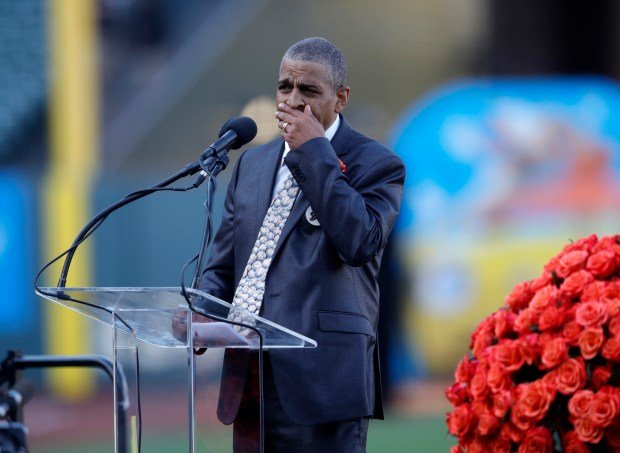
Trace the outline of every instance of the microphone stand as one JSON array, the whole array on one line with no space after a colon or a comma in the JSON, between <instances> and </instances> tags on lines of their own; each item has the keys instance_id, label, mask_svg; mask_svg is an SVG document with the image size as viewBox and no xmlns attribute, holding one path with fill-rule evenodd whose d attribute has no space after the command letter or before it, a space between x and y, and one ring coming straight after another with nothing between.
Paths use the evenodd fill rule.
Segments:
<instances>
[{"instance_id":1,"label":"microphone stand","mask_svg":"<svg viewBox=\"0 0 620 453\"><path fill-rule=\"evenodd\" d=\"M225 169L229 162L228 156L226 152L222 152L217 154L210 165L201 165L203 173L208 178L207 193L207 198L204 205L206 214L202 238L191 286L192 289L198 289L199 284L202 273L202 269L207 248L211 239L213 203L214 194L216 189L216 178L223 169Z\"/></svg>"}]
</instances>

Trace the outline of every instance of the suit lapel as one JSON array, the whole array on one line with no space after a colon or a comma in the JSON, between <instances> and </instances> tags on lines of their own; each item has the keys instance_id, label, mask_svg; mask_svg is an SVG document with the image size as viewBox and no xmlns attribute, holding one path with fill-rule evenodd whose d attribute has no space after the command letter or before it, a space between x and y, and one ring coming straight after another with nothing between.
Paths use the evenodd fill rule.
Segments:
<instances>
[{"instance_id":1,"label":"suit lapel","mask_svg":"<svg viewBox=\"0 0 620 453\"><path fill-rule=\"evenodd\" d=\"M265 216L271 202L272 197L273 185L280 165L283 148L283 139L277 139L270 144L267 149L264 156L261 160L258 170L262 176L258 190L258 196L255 221L256 225L256 232L260 229Z\"/></svg>"},{"instance_id":2,"label":"suit lapel","mask_svg":"<svg viewBox=\"0 0 620 453\"><path fill-rule=\"evenodd\" d=\"M351 134L352 130L350 126L343 115L340 115L341 124L338 129L331 142L333 148L338 156L342 156L348 151L351 138Z\"/></svg>"},{"instance_id":3,"label":"suit lapel","mask_svg":"<svg viewBox=\"0 0 620 453\"><path fill-rule=\"evenodd\" d=\"M274 252L273 259L276 259L277 254L282 245L302 216L310 206L310 203L301 190L300 191L282 231ZM333 148L338 156L345 154L348 150L350 139L351 129L343 115L340 115L341 123L331 142Z\"/></svg>"}]
</instances>

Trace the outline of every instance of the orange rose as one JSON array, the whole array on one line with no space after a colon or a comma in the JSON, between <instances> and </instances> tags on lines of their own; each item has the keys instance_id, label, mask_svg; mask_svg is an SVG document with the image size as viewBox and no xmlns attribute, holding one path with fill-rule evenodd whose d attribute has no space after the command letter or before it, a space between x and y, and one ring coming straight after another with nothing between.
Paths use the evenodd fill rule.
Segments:
<instances>
[{"instance_id":1,"label":"orange rose","mask_svg":"<svg viewBox=\"0 0 620 453\"><path fill-rule=\"evenodd\" d=\"M491 434L499 429L501 425L501 420L497 417L491 413L487 411L480 416L478 420L477 431L479 434L485 436Z\"/></svg>"},{"instance_id":2,"label":"orange rose","mask_svg":"<svg viewBox=\"0 0 620 453\"><path fill-rule=\"evenodd\" d=\"M594 390L598 390L602 387L607 384L612 373L610 367L606 366L598 366L592 371L590 379L590 385Z\"/></svg>"},{"instance_id":3,"label":"orange rose","mask_svg":"<svg viewBox=\"0 0 620 453\"><path fill-rule=\"evenodd\" d=\"M528 333L538 326L536 324L537 322L538 316L533 310L529 309L525 309L520 311L515 320L514 325L514 330L523 335Z\"/></svg>"},{"instance_id":4,"label":"orange rose","mask_svg":"<svg viewBox=\"0 0 620 453\"><path fill-rule=\"evenodd\" d=\"M467 445L467 453L488 453L489 449L489 444L487 440L479 438L475 438L474 440Z\"/></svg>"},{"instance_id":5,"label":"orange rose","mask_svg":"<svg viewBox=\"0 0 620 453\"><path fill-rule=\"evenodd\" d=\"M547 385L541 381L535 381L535 382L517 385L517 399L515 407L523 416L538 422L547 414L549 407L555 396Z\"/></svg>"},{"instance_id":6,"label":"orange rose","mask_svg":"<svg viewBox=\"0 0 620 453\"><path fill-rule=\"evenodd\" d=\"M457 366L455 372L455 381L462 383L469 383L474 375L477 365L477 361L472 360L472 358L468 355L463 357Z\"/></svg>"},{"instance_id":7,"label":"orange rose","mask_svg":"<svg viewBox=\"0 0 620 453\"><path fill-rule=\"evenodd\" d=\"M594 275L601 278L606 278L616 272L618 265L618 261L614 252L607 250L602 250L590 256L587 261L586 268L588 270Z\"/></svg>"},{"instance_id":8,"label":"orange rose","mask_svg":"<svg viewBox=\"0 0 620 453\"><path fill-rule=\"evenodd\" d=\"M517 453L553 453L553 439L551 433L547 428L541 427L531 429L527 432L523 441L519 446Z\"/></svg>"},{"instance_id":9,"label":"orange rose","mask_svg":"<svg viewBox=\"0 0 620 453\"><path fill-rule=\"evenodd\" d=\"M565 339L560 337L550 341L546 344L543 350L541 357L541 361L544 368L549 369L554 368L564 361L568 356L568 349L566 344Z\"/></svg>"},{"instance_id":10,"label":"orange rose","mask_svg":"<svg viewBox=\"0 0 620 453\"><path fill-rule=\"evenodd\" d=\"M535 292L552 283L553 280L550 272L546 271L542 275L530 281L530 289Z\"/></svg>"},{"instance_id":11,"label":"orange rose","mask_svg":"<svg viewBox=\"0 0 620 453\"><path fill-rule=\"evenodd\" d=\"M505 441L510 442L516 443L520 443L523 439L525 435L525 432L516 427L511 421L505 421L502 425L499 437Z\"/></svg>"},{"instance_id":12,"label":"orange rose","mask_svg":"<svg viewBox=\"0 0 620 453\"><path fill-rule=\"evenodd\" d=\"M534 333L523 336L523 337L518 340L520 344L525 363L530 365L536 362L539 357L540 353L539 335Z\"/></svg>"},{"instance_id":13,"label":"orange rose","mask_svg":"<svg viewBox=\"0 0 620 453\"><path fill-rule=\"evenodd\" d=\"M550 284L536 292L529 304L529 308L539 313L540 313L546 308L556 302L559 296L559 292L557 288Z\"/></svg>"},{"instance_id":14,"label":"orange rose","mask_svg":"<svg viewBox=\"0 0 620 453\"><path fill-rule=\"evenodd\" d=\"M518 369L523 365L524 361L523 349L521 343L517 340L506 340L506 339L499 342L493 349L493 358L503 365L507 371L513 371Z\"/></svg>"},{"instance_id":15,"label":"orange rose","mask_svg":"<svg viewBox=\"0 0 620 453\"><path fill-rule=\"evenodd\" d=\"M461 437L466 435L474 428L476 421L476 417L468 405L464 404L464 405L457 406L453 412L447 414L447 422L448 430L454 437Z\"/></svg>"},{"instance_id":16,"label":"orange rose","mask_svg":"<svg viewBox=\"0 0 620 453\"><path fill-rule=\"evenodd\" d=\"M567 344L574 346L578 344L578 340L579 336L583 329L583 327L579 325L576 321L570 321L565 324L563 328L562 333L566 340Z\"/></svg>"},{"instance_id":17,"label":"orange rose","mask_svg":"<svg viewBox=\"0 0 620 453\"><path fill-rule=\"evenodd\" d=\"M556 386L558 391L566 395L569 395L584 387L586 380L586 371L583 359L579 358L569 358L557 368L556 381Z\"/></svg>"},{"instance_id":18,"label":"orange rose","mask_svg":"<svg viewBox=\"0 0 620 453\"><path fill-rule=\"evenodd\" d=\"M512 384L512 379L511 381L510 375L503 366L499 363L493 363L489 368L487 376L487 382L489 387L493 393L503 390L509 390Z\"/></svg>"},{"instance_id":19,"label":"orange rose","mask_svg":"<svg viewBox=\"0 0 620 453\"><path fill-rule=\"evenodd\" d=\"M555 369L548 372L542 377L542 381L549 387L555 387L556 385L556 380L558 372L558 368Z\"/></svg>"},{"instance_id":20,"label":"orange rose","mask_svg":"<svg viewBox=\"0 0 620 453\"><path fill-rule=\"evenodd\" d=\"M591 234L590 236L578 239L577 241L569 244L564 247L563 253L565 253L576 250L583 250L589 252L595 249L600 242L596 234Z\"/></svg>"},{"instance_id":21,"label":"orange rose","mask_svg":"<svg viewBox=\"0 0 620 453\"><path fill-rule=\"evenodd\" d=\"M474 400L470 405L471 410L473 411L477 418L489 409L489 407L485 397L485 399Z\"/></svg>"},{"instance_id":22,"label":"orange rose","mask_svg":"<svg viewBox=\"0 0 620 453\"><path fill-rule=\"evenodd\" d=\"M494 314L493 317L495 320L495 335L497 338L501 338L509 334L513 331L514 321L516 317L515 313L509 310L501 309Z\"/></svg>"},{"instance_id":23,"label":"orange rose","mask_svg":"<svg viewBox=\"0 0 620 453\"><path fill-rule=\"evenodd\" d=\"M512 409L510 413L510 420L513 425L519 430L524 432L530 429L535 424L534 420L526 415L524 411L524 407L517 404Z\"/></svg>"},{"instance_id":24,"label":"orange rose","mask_svg":"<svg viewBox=\"0 0 620 453\"><path fill-rule=\"evenodd\" d=\"M607 321L608 317L608 312L605 304L600 302L595 302L593 301L580 304L577 308L575 314L575 319L577 323L585 327L599 327Z\"/></svg>"},{"instance_id":25,"label":"orange rose","mask_svg":"<svg viewBox=\"0 0 620 453\"><path fill-rule=\"evenodd\" d=\"M593 252L597 252L603 250L608 249L615 252L616 254L620 254L620 242L618 242L620 235L614 235L612 236L607 236L603 237L596 243L592 249Z\"/></svg>"},{"instance_id":26,"label":"orange rose","mask_svg":"<svg viewBox=\"0 0 620 453\"><path fill-rule=\"evenodd\" d=\"M498 436L489 442L488 447L485 453L491 451L495 453L511 453L511 446L510 442L506 441Z\"/></svg>"},{"instance_id":27,"label":"orange rose","mask_svg":"<svg viewBox=\"0 0 620 453\"><path fill-rule=\"evenodd\" d=\"M587 328L581 332L578 342L582 355L585 359L589 360L593 358L597 355L605 340L603 329L599 327L597 328Z\"/></svg>"},{"instance_id":28,"label":"orange rose","mask_svg":"<svg viewBox=\"0 0 620 453\"><path fill-rule=\"evenodd\" d=\"M617 318L620 313L620 297L619 297L613 296L615 297L604 298L605 302L610 318Z\"/></svg>"},{"instance_id":29,"label":"orange rose","mask_svg":"<svg viewBox=\"0 0 620 453\"><path fill-rule=\"evenodd\" d=\"M478 400L485 397L489 390L487 383L487 373L483 366L479 365L470 383L469 388L470 393L473 398L478 399Z\"/></svg>"},{"instance_id":30,"label":"orange rose","mask_svg":"<svg viewBox=\"0 0 620 453\"><path fill-rule=\"evenodd\" d=\"M568 405L569 412L572 416L577 418L586 416L588 414L591 402L593 398L594 394L591 390L578 390L570 399Z\"/></svg>"},{"instance_id":31,"label":"orange rose","mask_svg":"<svg viewBox=\"0 0 620 453\"><path fill-rule=\"evenodd\" d=\"M609 320L608 328L610 335L614 336L618 336L620 333L620 315L616 315Z\"/></svg>"},{"instance_id":32,"label":"orange rose","mask_svg":"<svg viewBox=\"0 0 620 453\"><path fill-rule=\"evenodd\" d=\"M605 294L605 289L607 285L607 282L595 280L594 281L586 285L583 290L581 298L582 302L593 301L599 301L603 299Z\"/></svg>"},{"instance_id":33,"label":"orange rose","mask_svg":"<svg viewBox=\"0 0 620 453\"><path fill-rule=\"evenodd\" d=\"M601 301L606 303L610 318L611 317L616 316L620 314L620 280L616 280L609 282L605 282L606 284L604 287L604 293Z\"/></svg>"},{"instance_id":34,"label":"orange rose","mask_svg":"<svg viewBox=\"0 0 620 453\"><path fill-rule=\"evenodd\" d=\"M619 403L618 398L615 393L607 393L601 392L596 394L595 394L589 406L589 416L593 423L599 427L605 427L611 424L618 413Z\"/></svg>"},{"instance_id":35,"label":"orange rose","mask_svg":"<svg viewBox=\"0 0 620 453\"><path fill-rule=\"evenodd\" d=\"M476 357L481 358L484 350L494 342L494 320L490 317L484 319L478 326L471 337L470 348Z\"/></svg>"},{"instance_id":36,"label":"orange rose","mask_svg":"<svg viewBox=\"0 0 620 453\"><path fill-rule=\"evenodd\" d=\"M514 311L516 312L526 307L529 303L534 293L531 289L529 282L524 282L516 285L506 298L505 301L508 306Z\"/></svg>"},{"instance_id":37,"label":"orange rose","mask_svg":"<svg viewBox=\"0 0 620 453\"><path fill-rule=\"evenodd\" d=\"M616 337L609 338L604 344L601 351L601 355L605 358L611 361L616 363L620 362L620 337L614 336Z\"/></svg>"},{"instance_id":38,"label":"orange rose","mask_svg":"<svg viewBox=\"0 0 620 453\"><path fill-rule=\"evenodd\" d=\"M566 278L571 274L580 270L584 268L586 261L588 257L588 252L581 250L575 250L565 254L561 257L555 270L558 276L562 278Z\"/></svg>"},{"instance_id":39,"label":"orange rose","mask_svg":"<svg viewBox=\"0 0 620 453\"><path fill-rule=\"evenodd\" d=\"M552 329L558 327L562 324L563 320L559 309L555 306L551 305L544 310L540 315L538 319L538 326L540 330L544 331Z\"/></svg>"},{"instance_id":40,"label":"orange rose","mask_svg":"<svg viewBox=\"0 0 620 453\"><path fill-rule=\"evenodd\" d=\"M445 395L452 405L457 406L466 402L468 398L467 388L467 384L463 383L455 383L445 389Z\"/></svg>"},{"instance_id":41,"label":"orange rose","mask_svg":"<svg viewBox=\"0 0 620 453\"><path fill-rule=\"evenodd\" d=\"M494 415L502 419L514 404L514 398L511 391L501 391L493 395L493 411Z\"/></svg>"},{"instance_id":42,"label":"orange rose","mask_svg":"<svg viewBox=\"0 0 620 453\"><path fill-rule=\"evenodd\" d=\"M564 280L560 288L561 293L567 297L572 298L580 295L582 292L585 286L594 280L594 278L591 273L585 270L581 270L571 274Z\"/></svg>"},{"instance_id":43,"label":"orange rose","mask_svg":"<svg viewBox=\"0 0 620 453\"><path fill-rule=\"evenodd\" d=\"M582 442L580 441L578 436L575 431L570 431L562 436L562 441L563 449L564 453L590 453L590 448Z\"/></svg>"},{"instance_id":44,"label":"orange rose","mask_svg":"<svg viewBox=\"0 0 620 453\"><path fill-rule=\"evenodd\" d=\"M578 418L574 421L574 425L575 431L578 437L582 442L593 443L599 443L603 435L603 430L595 424L593 422L588 416Z\"/></svg>"}]
</instances>

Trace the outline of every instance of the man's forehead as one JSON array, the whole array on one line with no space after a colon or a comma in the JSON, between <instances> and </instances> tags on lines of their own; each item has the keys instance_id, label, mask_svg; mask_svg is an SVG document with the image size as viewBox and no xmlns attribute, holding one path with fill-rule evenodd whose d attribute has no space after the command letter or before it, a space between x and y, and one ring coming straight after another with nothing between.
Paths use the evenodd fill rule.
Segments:
<instances>
[{"instance_id":1,"label":"man's forehead","mask_svg":"<svg viewBox=\"0 0 620 453\"><path fill-rule=\"evenodd\" d=\"M321 63L309 61L297 60L289 60L287 59L282 61L280 68L279 75L280 80L292 78L304 80L312 79L317 81L328 82L328 71L325 65Z\"/></svg>"}]
</instances>

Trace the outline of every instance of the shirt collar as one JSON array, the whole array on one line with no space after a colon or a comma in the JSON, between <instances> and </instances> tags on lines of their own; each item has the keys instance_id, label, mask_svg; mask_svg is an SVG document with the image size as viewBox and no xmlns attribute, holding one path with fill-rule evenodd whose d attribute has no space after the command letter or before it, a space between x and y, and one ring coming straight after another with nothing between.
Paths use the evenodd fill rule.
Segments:
<instances>
[{"instance_id":1,"label":"shirt collar","mask_svg":"<svg viewBox=\"0 0 620 453\"><path fill-rule=\"evenodd\" d=\"M329 140L331 141L335 135L338 129L341 122L339 114L336 117L336 118L332 124L328 128L325 132L325 137ZM285 146L283 156L283 158L287 155L290 150L290 148L289 144L285 141Z\"/></svg>"}]
</instances>

